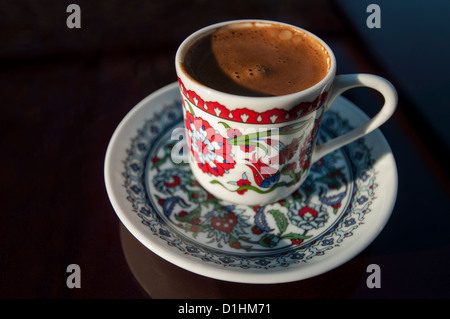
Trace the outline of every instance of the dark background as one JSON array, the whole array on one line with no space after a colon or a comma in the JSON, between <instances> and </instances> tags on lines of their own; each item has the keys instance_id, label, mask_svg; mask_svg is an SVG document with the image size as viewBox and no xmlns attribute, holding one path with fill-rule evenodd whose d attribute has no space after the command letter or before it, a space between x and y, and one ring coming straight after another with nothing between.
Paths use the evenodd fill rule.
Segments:
<instances>
[{"instance_id":1,"label":"dark background","mask_svg":"<svg viewBox=\"0 0 450 319\"><path fill-rule=\"evenodd\" d=\"M117 125L130 109L150 93L176 80L174 57L178 45L193 31L213 23L232 19L257 18L286 22L308 29L325 40L337 55L338 73L366 72L381 75L392 81L399 91L399 106L393 118L381 128L392 148L399 170L399 189L397 201L390 221L374 243L352 261L326 274L298 283L309 289L291 291L294 298L448 298L450 294L449 256L450 252L449 149L449 111L448 14L450 6L446 1L373 0L259 1L236 0L218 1L196 0L133 1L118 0L100 1L0 0L0 298L149 298L131 272L124 255L119 233L119 222L108 200L103 179L103 163L107 145ZM371 116L378 110L381 102L379 96L366 89L355 89L345 95ZM365 267L373 263L380 265L382 288L367 289ZM381 9L381 29L369 29L366 24L368 3L377 3ZM71 2L81 6L81 29L68 29L66 8ZM78 264L81 268L81 289L69 289L66 285L68 264ZM230 293L235 287L209 279L208 285L225 285ZM243 288L235 297L250 297ZM342 279L339 285L332 284L337 277ZM270 294L270 286L265 297L278 297Z\"/></svg>"}]
</instances>

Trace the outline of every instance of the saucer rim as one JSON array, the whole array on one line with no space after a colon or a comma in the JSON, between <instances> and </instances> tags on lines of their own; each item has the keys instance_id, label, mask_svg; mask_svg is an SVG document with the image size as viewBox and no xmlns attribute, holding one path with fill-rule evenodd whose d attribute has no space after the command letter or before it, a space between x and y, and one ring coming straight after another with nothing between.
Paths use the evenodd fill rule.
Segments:
<instances>
[{"instance_id":1,"label":"saucer rim","mask_svg":"<svg viewBox=\"0 0 450 319\"><path fill-rule=\"evenodd\" d=\"M339 252L320 257L320 260L305 264L300 268L296 267L288 268L279 267L276 269L266 270L234 268L219 266L196 259L190 256L176 253L158 237L148 236L148 232L131 208L129 202L117 195L117 180L123 180L122 171L113 170L114 164L118 160L122 163L126 153L121 154L117 153L120 140L128 141L136 134L136 130L140 127L137 122L144 123L145 119L136 119L135 123L131 123L142 111L160 100L164 101L170 97L175 98L178 93L178 83L174 82L155 91L146 97L133 107L120 122L114 131L107 148L104 163L104 177L107 194L115 212L121 222L139 242L160 257L184 269L200 275L216 279L234 282L263 284L276 283L283 283L301 280L313 277L329 271L347 262L356 256L371 244L384 228L388 221L395 205L398 189L398 174L394 156L386 139L378 128L369 135L377 141L377 148L384 151L386 155L382 161L391 169L389 176L391 188L390 198L385 198L383 208L383 214L378 213L370 226L364 229L364 237L360 240L353 240L344 242ZM353 113L362 120L369 120L368 116L354 104L340 95L333 104L340 103L347 104ZM374 167L378 162L373 162Z\"/></svg>"}]
</instances>

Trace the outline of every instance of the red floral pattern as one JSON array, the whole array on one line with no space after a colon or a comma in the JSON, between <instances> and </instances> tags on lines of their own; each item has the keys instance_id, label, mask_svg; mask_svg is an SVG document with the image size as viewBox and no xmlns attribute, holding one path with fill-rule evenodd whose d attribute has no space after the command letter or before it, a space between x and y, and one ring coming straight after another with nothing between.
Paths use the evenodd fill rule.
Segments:
<instances>
[{"instance_id":1,"label":"red floral pattern","mask_svg":"<svg viewBox=\"0 0 450 319\"><path fill-rule=\"evenodd\" d=\"M241 187L250 186L251 184L251 182L247 179L241 179L237 181L237 186L238 186L242 189L237 191L237 193L242 195L243 194L248 190L247 188L243 188Z\"/></svg>"},{"instance_id":2,"label":"red floral pattern","mask_svg":"<svg viewBox=\"0 0 450 319\"><path fill-rule=\"evenodd\" d=\"M307 170L311 165L311 161L312 153L318 133L322 116L323 116L323 111L322 113L315 121L314 126L309 135L306 139L305 143L302 148L300 154L300 165L303 169Z\"/></svg>"},{"instance_id":3,"label":"red floral pattern","mask_svg":"<svg viewBox=\"0 0 450 319\"><path fill-rule=\"evenodd\" d=\"M190 131L188 135L188 144L197 164L202 171L217 176L221 176L230 169L234 168L235 162L231 154L231 146L224 137L216 133L214 129L210 126L208 122L199 117L195 117L187 111L186 113L185 120L186 128Z\"/></svg>"},{"instance_id":4,"label":"red floral pattern","mask_svg":"<svg viewBox=\"0 0 450 319\"><path fill-rule=\"evenodd\" d=\"M246 123L257 124L269 124L286 122L294 120L302 116L304 116L316 110L324 104L327 98L328 92L324 92L317 97L313 102L303 102L295 106L288 111L282 109L276 108L263 112L258 112L244 108L230 110L225 106L217 102L209 101L205 102L198 94L191 90L187 90L180 78L178 78L180 88L184 95L189 101L202 110L210 114L227 120ZM183 104L185 103L183 99Z\"/></svg>"}]
</instances>

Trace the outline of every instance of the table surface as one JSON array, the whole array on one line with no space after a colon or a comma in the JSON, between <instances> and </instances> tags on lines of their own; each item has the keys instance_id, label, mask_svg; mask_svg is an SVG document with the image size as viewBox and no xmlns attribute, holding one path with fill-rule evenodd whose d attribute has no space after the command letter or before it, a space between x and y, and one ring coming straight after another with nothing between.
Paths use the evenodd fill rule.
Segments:
<instances>
[{"instance_id":1,"label":"table surface","mask_svg":"<svg viewBox=\"0 0 450 319\"><path fill-rule=\"evenodd\" d=\"M388 224L372 244L351 261L323 275L280 287L263 285L258 288L264 297L337 298L450 298L450 277L447 266L450 259L450 237L447 232L450 221L448 150L444 141L449 128L441 125L449 119L441 97L430 97L434 108L423 103L430 94L441 92L448 80L441 68L433 73L436 63L422 59L427 51L409 56L399 65L404 49L409 43L408 28L402 25L408 16L408 6L389 6L386 1L379 1L382 23L380 30L367 28L364 24L367 4L352 6L347 1L220 1L75 1L81 7L81 29L69 29L66 25L68 1L6 1L0 0L0 139L0 175L2 179L0 208L0 298L158 298L187 297L168 289L162 294L139 276L139 270L127 264L135 257L144 255L167 268L173 278L188 278L215 292L209 297L251 297L252 285L235 285L189 274L142 250L139 243L123 229L108 199L104 184L103 167L107 144L117 125L130 109L150 93L177 79L173 63L176 49L185 37L201 27L220 21L245 18L258 18L282 21L306 28L324 39L334 51L338 62L338 73L374 73L390 79L399 91L399 105L394 117L380 128L393 150L398 167L399 187L396 205ZM380 97L366 89L355 89L344 95L372 116L381 104ZM414 29L428 27L427 20L436 13L447 12L437 2L422 1L424 19L414 19ZM368 289L366 266L377 263L381 270L381 288ZM78 264L81 270L81 288L67 288L67 265ZM441 43L444 50L446 19L434 20L433 45ZM418 68L416 74L431 74L432 80L424 78L412 88L408 85L409 68ZM397 26L389 17L403 17ZM394 35L397 46L379 47L391 43ZM131 245L138 254L125 250Z\"/></svg>"}]
</instances>

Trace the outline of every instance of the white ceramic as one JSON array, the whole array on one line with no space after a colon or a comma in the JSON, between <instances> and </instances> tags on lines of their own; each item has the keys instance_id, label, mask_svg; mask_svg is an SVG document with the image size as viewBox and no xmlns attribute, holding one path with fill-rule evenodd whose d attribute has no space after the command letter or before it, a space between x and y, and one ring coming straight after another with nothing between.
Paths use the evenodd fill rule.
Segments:
<instances>
[{"instance_id":1,"label":"white ceramic","mask_svg":"<svg viewBox=\"0 0 450 319\"><path fill-rule=\"evenodd\" d=\"M291 194L307 179L311 164L330 152L341 147L370 132L385 122L393 113L397 104L397 95L393 86L386 80L374 75L358 74L335 76L336 62L333 52L327 44L309 32L294 26L289 26L317 40L329 57L329 71L323 80L308 89L295 93L281 96L261 97L240 96L217 91L198 82L186 73L182 66L187 50L200 38L222 28L252 25L258 27L270 24L286 24L262 20L240 20L215 24L197 31L186 39L180 46L177 52L175 62L183 104L188 145L190 149L190 163L193 174L201 185L215 196L231 203L252 205L272 203ZM335 99L344 91L359 86L370 87L380 92L385 97L385 104L377 115L352 131L314 149L317 135L323 114L329 109Z\"/></svg>"},{"instance_id":2,"label":"white ceramic","mask_svg":"<svg viewBox=\"0 0 450 319\"><path fill-rule=\"evenodd\" d=\"M152 93L132 109L118 126L111 139L106 153L104 170L107 192L115 212L125 226L142 244L165 260L192 272L209 277L229 281L247 283L279 283L299 280L315 276L339 266L354 257L369 245L381 231L388 220L394 206L397 192L397 170L393 155L386 140L378 129L368 135L330 153L312 165L308 178L292 195L266 206L229 204L208 193L196 180L187 164L172 155L179 152L179 135L174 133L183 127L183 112L177 82ZM338 96L331 110L324 115L318 140L322 143L365 123L369 118L347 99Z\"/></svg>"}]
</instances>

